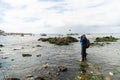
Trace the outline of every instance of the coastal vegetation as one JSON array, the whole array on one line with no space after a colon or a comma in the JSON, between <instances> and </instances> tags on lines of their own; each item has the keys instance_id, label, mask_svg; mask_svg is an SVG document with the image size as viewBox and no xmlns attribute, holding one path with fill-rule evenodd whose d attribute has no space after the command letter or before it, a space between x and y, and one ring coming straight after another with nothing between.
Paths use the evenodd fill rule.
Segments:
<instances>
[{"instance_id":1,"label":"coastal vegetation","mask_svg":"<svg viewBox=\"0 0 120 80\"><path fill-rule=\"evenodd\" d=\"M115 42L119 39L112 36L107 36L105 37L97 37L94 42Z\"/></svg>"},{"instance_id":2,"label":"coastal vegetation","mask_svg":"<svg viewBox=\"0 0 120 80\"><path fill-rule=\"evenodd\" d=\"M80 35L77 33L71 33L67 34L68 36L71 35Z\"/></svg>"},{"instance_id":3,"label":"coastal vegetation","mask_svg":"<svg viewBox=\"0 0 120 80\"><path fill-rule=\"evenodd\" d=\"M80 72L76 79L77 80L105 80L105 77L99 72L99 68L100 69L102 68L98 65L90 63L85 62L81 62L80 65L81 69L80 67Z\"/></svg>"},{"instance_id":4,"label":"coastal vegetation","mask_svg":"<svg viewBox=\"0 0 120 80\"><path fill-rule=\"evenodd\" d=\"M112 36L107 36L105 37L96 37L95 41L89 45L92 47L95 46L103 46L107 44L110 44L110 42L115 42L119 39Z\"/></svg>"},{"instance_id":5,"label":"coastal vegetation","mask_svg":"<svg viewBox=\"0 0 120 80\"><path fill-rule=\"evenodd\" d=\"M106 44L111 44L107 42L108 43L97 42L93 42L95 43L90 43L90 45L91 47L96 46L104 46Z\"/></svg>"},{"instance_id":6,"label":"coastal vegetation","mask_svg":"<svg viewBox=\"0 0 120 80\"><path fill-rule=\"evenodd\" d=\"M69 45L69 44L74 42L78 42L78 40L76 38L72 37L55 37L51 38L41 38L37 40L40 41L46 42L47 41L52 44L61 45Z\"/></svg>"}]
</instances>

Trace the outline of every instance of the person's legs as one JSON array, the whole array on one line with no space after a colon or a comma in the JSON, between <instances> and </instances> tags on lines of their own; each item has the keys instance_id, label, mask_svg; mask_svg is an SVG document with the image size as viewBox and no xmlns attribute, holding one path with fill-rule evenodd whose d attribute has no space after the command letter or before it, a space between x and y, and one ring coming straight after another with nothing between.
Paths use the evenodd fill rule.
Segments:
<instances>
[{"instance_id":1,"label":"person's legs","mask_svg":"<svg viewBox=\"0 0 120 80\"><path fill-rule=\"evenodd\" d=\"M85 59L86 53L85 55L86 50L83 46L82 48L81 54L82 56L82 61L86 60Z\"/></svg>"},{"instance_id":2,"label":"person's legs","mask_svg":"<svg viewBox=\"0 0 120 80\"><path fill-rule=\"evenodd\" d=\"M84 54L84 60L87 60L86 56L87 56L86 52L86 48L85 47Z\"/></svg>"}]
</instances>

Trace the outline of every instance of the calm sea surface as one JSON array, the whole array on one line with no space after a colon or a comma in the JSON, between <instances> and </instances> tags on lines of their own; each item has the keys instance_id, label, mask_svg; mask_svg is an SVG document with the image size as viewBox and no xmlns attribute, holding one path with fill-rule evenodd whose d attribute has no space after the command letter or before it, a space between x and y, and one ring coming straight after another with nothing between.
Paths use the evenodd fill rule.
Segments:
<instances>
[{"instance_id":1,"label":"calm sea surface","mask_svg":"<svg viewBox=\"0 0 120 80\"><path fill-rule=\"evenodd\" d=\"M1 48L0 49L0 80L1 80L6 77L17 77L22 79L20 80L24 80L26 74L35 74L41 70L43 65L46 64L47 64L51 67L56 67L60 65L64 65L71 69L68 72L69 76L71 77L67 77L71 79L73 78L73 80L76 75L77 71L79 71L81 55L80 56L81 47L79 42L73 43L68 46L58 46L51 44L47 43L49 42L45 42L37 41L37 38L38 39L45 36L34 35L36 36L23 36L25 37L17 36L0 36L0 44L2 44L5 46ZM89 62L97 64L101 66L102 67L101 72L103 74L106 76L110 76L114 79L112 80L120 80L120 40L117 41L119 42L111 42L110 44L106 44L103 46L97 46L91 47L88 49L87 50L88 55L87 57ZM92 43L96 37L99 36L104 36L111 35L120 38L120 34L92 34L87 36ZM30 57L22 57L22 54L32 54L32 56ZM111 76L109 73L111 72L115 74ZM58 36L56 35L51 35L47 36L44 37L54 36ZM41 45L41 47L37 47L37 45ZM39 57L37 57L37 55L42 55ZM63 80L61 75L60 79ZM64 76L64 80L67 80L69 79L65 79L65 77ZM73 36L77 38L79 36ZM74 74L74 75L72 74L73 72ZM64 75L65 76L68 74Z\"/></svg>"}]
</instances>

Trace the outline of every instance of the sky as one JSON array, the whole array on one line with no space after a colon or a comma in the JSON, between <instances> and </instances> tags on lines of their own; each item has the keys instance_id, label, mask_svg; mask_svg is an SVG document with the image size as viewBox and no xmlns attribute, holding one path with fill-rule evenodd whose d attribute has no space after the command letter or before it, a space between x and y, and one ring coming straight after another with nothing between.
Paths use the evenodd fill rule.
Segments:
<instances>
[{"instance_id":1,"label":"sky","mask_svg":"<svg viewBox=\"0 0 120 80\"><path fill-rule=\"evenodd\" d=\"M0 30L4 30L6 32L18 32L37 33L80 33L119 33L120 31L120 0L0 0Z\"/></svg>"}]
</instances>

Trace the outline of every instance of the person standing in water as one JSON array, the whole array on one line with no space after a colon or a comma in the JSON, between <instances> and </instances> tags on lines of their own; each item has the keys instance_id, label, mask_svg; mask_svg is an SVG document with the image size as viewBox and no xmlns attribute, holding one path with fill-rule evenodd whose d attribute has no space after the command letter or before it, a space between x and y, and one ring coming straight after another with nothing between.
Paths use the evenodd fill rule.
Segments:
<instances>
[{"instance_id":1,"label":"person standing in water","mask_svg":"<svg viewBox=\"0 0 120 80\"><path fill-rule=\"evenodd\" d=\"M80 38L81 45L81 49L82 61L83 62L87 60L86 55L86 47L87 39L84 33Z\"/></svg>"}]
</instances>

